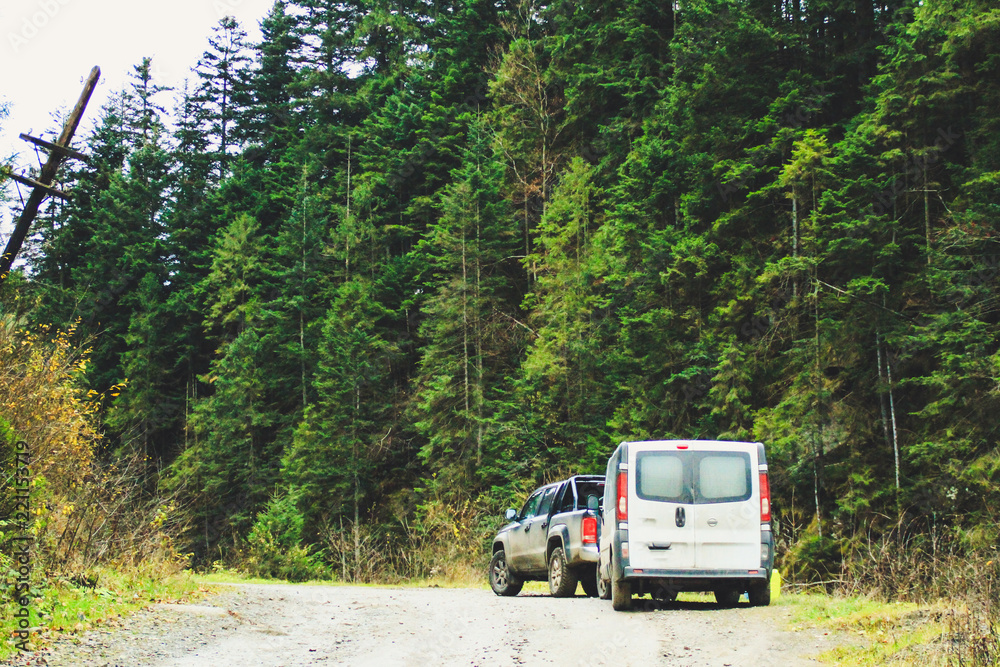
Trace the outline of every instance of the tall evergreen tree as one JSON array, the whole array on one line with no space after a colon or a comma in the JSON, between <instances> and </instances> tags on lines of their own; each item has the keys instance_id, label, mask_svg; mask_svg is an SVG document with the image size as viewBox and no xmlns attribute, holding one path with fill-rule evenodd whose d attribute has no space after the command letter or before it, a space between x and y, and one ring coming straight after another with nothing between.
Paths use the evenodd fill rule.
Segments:
<instances>
[{"instance_id":1,"label":"tall evergreen tree","mask_svg":"<svg viewBox=\"0 0 1000 667\"><path fill-rule=\"evenodd\" d=\"M518 293L511 289L515 266L511 260L517 244L510 230L511 211L500 195L501 166L491 149L482 121L471 124L469 145L462 168L455 171L456 181L447 187L442 200L442 215L432 226L419 251L429 262L430 272L424 283L431 292L426 299L420 333L424 338L413 411L417 428L427 440L420 456L434 469L447 468L466 480L483 461L497 435L496 423L500 384L519 336L511 336L510 327Z\"/></svg>"},{"instance_id":2,"label":"tall evergreen tree","mask_svg":"<svg viewBox=\"0 0 1000 667\"><path fill-rule=\"evenodd\" d=\"M210 139L211 150L214 155L220 181L229 174L231 162L237 145L236 128L249 103L247 85L249 63L251 58L248 52L247 35L233 16L226 16L221 19L208 40L208 48L199 60L194 70L199 82L196 94L202 116L200 120L203 130Z\"/></svg>"}]
</instances>

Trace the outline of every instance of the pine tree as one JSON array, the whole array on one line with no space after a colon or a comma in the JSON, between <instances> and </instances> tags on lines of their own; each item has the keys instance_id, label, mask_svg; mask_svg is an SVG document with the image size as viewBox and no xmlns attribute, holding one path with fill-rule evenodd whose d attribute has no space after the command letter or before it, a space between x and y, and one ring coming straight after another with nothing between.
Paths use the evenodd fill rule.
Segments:
<instances>
[{"instance_id":1,"label":"pine tree","mask_svg":"<svg viewBox=\"0 0 1000 667\"><path fill-rule=\"evenodd\" d=\"M490 91L494 101L492 121L496 129L497 141L507 161L511 182L515 190L514 201L522 218L524 255L532 254L535 229L544 214L564 152L560 137L563 127L562 80L550 66L550 56L546 39L534 39L535 21L532 3L523 1L517 7L519 22L511 24L511 39L490 83ZM527 265L528 280L535 279L535 267Z\"/></svg>"},{"instance_id":2,"label":"pine tree","mask_svg":"<svg viewBox=\"0 0 1000 667\"><path fill-rule=\"evenodd\" d=\"M186 449L180 453L165 476L164 488L178 493L185 504L185 515L191 525L188 540L200 558L217 558L222 554L220 545L248 532L255 516L265 505L278 478L281 452L273 448L274 415L268 408L264 362L274 350L268 350L256 329L248 327L222 348L218 357L213 361L208 375L200 379L212 389L210 395L200 397L193 405L189 426L191 433Z\"/></svg>"},{"instance_id":3,"label":"pine tree","mask_svg":"<svg viewBox=\"0 0 1000 667\"><path fill-rule=\"evenodd\" d=\"M420 457L434 469L448 469L463 480L484 461L496 431L497 402L505 364L511 364L513 348L519 337L508 334L517 292L511 290L515 265L510 261L517 243L509 228L510 210L500 196L501 166L490 148L482 122L471 123L470 142L462 168L455 172L456 181L445 188L439 219L430 228L426 239L417 252L428 261L430 273L423 281L430 293L424 304L425 319L419 331L426 341L422 348L420 369L415 379L417 389L412 410L417 428L427 440Z\"/></svg>"},{"instance_id":4,"label":"pine tree","mask_svg":"<svg viewBox=\"0 0 1000 667\"><path fill-rule=\"evenodd\" d=\"M302 131L302 123L293 100L293 88L297 80L295 61L303 47L302 36L295 31L296 21L288 12L290 4L282 0L277 0L261 23L262 41L256 48L256 65L248 75L247 89L248 97L246 110L237 119L238 123L234 131L234 137L245 143L256 143L266 150L269 162L277 159Z\"/></svg>"},{"instance_id":5,"label":"pine tree","mask_svg":"<svg viewBox=\"0 0 1000 667\"><path fill-rule=\"evenodd\" d=\"M199 79L196 95L203 114L201 120L203 132L211 139L211 149L215 159L219 181L223 180L230 172L233 153L237 146L235 130L248 105L247 77L250 57L247 53L246 33L232 16L226 16L219 21L208 41L208 47L193 70Z\"/></svg>"},{"instance_id":6,"label":"pine tree","mask_svg":"<svg viewBox=\"0 0 1000 667\"><path fill-rule=\"evenodd\" d=\"M536 252L526 258L525 263L536 268L537 278L525 303L530 312L528 322L536 332L521 368L542 410L549 449L563 460L586 457L586 445L603 440L608 405L600 350L605 342L602 335L604 327L601 296L594 286L601 269L599 254L593 249L593 237L602 223L598 215L601 193L593 184L593 168L580 157L575 157L562 175L539 226Z\"/></svg>"},{"instance_id":7,"label":"pine tree","mask_svg":"<svg viewBox=\"0 0 1000 667\"><path fill-rule=\"evenodd\" d=\"M293 442L283 459L283 479L292 486L299 500L299 508L305 518L306 534L315 536L324 520L334 525L346 519L351 526L356 543L374 489L379 482L376 468L392 441L393 427L383 430L388 404L385 393L393 348L378 332L377 321L386 314L373 298L370 285L361 277L339 286L324 320L316 376L312 387L315 397L295 433Z\"/></svg>"}]
</instances>

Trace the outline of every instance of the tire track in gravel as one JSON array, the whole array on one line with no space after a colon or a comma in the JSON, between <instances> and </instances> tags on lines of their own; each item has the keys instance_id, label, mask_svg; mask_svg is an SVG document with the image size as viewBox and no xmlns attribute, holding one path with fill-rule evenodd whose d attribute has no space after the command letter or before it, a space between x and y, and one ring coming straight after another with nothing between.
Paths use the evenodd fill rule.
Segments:
<instances>
[{"instance_id":1,"label":"tire track in gravel","mask_svg":"<svg viewBox=\"0 0 1000 667\"><path fill-rule=\"evenodd\" d=\"M63 637L49 649L22 656L10 664L38 664L89 667L133 666L172 667L351 665L363 666L422 665L675 665L683 667L756 665L760 664L815 665L808 657L833 646L832 639L820 631L787 632L787 607L718 609L707 603L679 603L661 609L639 599L633 612L614 612L607 601L583 597L555 598L534 593L501 599L488 590L256 584L236 585L198 605L156 605L125 620L117 630L90 631L78 637Z\"/></svg>"}]
</instances>

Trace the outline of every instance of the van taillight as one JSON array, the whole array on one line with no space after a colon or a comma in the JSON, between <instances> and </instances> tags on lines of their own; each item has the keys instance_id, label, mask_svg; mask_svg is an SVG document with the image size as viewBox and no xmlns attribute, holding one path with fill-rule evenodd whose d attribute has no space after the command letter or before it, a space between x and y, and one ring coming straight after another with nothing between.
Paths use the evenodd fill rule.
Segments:
<instances>
[{"instance_id":1,"label":"van taillight","mask_svg":"<svg viewBox=\"0 0 1000 667\"><path fill-rule=\"evenodd\" d=\"M770 522L771 516L770 493L768 477L767 473L760 473L760 491L761 513L761 523Z\"/></svg>"},{"instance_id":2,"label":"van taillight","mask_svg":"<svg viewBox=\"0 0 1000 667\"><path fill-rule=\"evenodd\" d=\"M628 521L627 495L628 476L626 471L620 471L618 475L617 482L616 517L617 521Z\"/></svg>"},{"instance_id":3,"label":"van taillight","mask_svg":"<svg viewBox=\"0 0 1000 667\"><path fill-rule=\"evenodd\" d=\"M582 523L582 540L583 544L597 544L597 521L596 517L588 516L583 518Z\"/></svg>"}]
</instances>

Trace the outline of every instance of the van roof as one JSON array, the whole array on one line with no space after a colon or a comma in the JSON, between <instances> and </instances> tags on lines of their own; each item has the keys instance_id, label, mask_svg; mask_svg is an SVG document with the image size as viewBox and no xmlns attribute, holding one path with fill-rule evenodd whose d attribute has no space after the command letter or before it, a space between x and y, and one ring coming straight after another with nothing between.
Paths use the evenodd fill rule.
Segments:
<instances>
[{"instance_id":1,"label":"van roof","mask_svg":"<svg viewBox=\"0 0 1000 667\"><path fill-rule=\"evenodd\" d=\"M628 444L664 446L673 446L682 445L695 446L700 448L708 446L718 446L722 445L729 446L739 445L756 447L762 444L758 442L735 441L713 440L685 439L677 439L673 440L656 440L634 441L623 441L623 444Z\"/></svg>"},{"instance_id":2,"label":"van roof","mask_svg":"<svg viewBox=\"0 0 1000 667\"><path fill-rule=\"evenodd\" d=\"M669 440L623 441L616 451L638 451L647 450L660 451L673 450L704 451L756 451L758 464L763 466L767 465L767 458L764 443L756 442L685 439Z\"/></svg>"}]
</instances>

